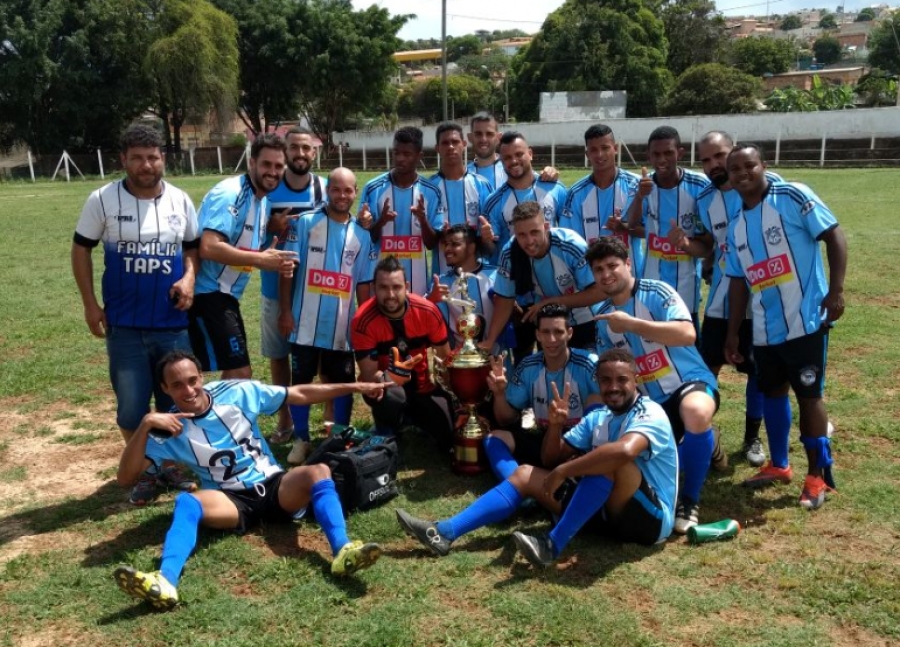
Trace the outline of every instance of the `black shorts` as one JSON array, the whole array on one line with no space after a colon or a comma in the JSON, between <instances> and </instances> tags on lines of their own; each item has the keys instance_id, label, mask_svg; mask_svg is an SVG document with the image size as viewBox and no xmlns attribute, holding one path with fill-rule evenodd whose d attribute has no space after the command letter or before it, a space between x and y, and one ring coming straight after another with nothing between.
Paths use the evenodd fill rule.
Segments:
<instances>
[{"instance_id":1,"label":"black shorts","mask_svg":"<svg viewBox=\"0 0 900 647\"><path fill-rule=\"evenodd\" d=\"M238 300L234 296L217 291L211 293L197 294L189 311L189 333L193 352L200 361L204 371L210 371L238 369L250 366L246 334Z\"/></svg>"},{"instance_id":2,"label":"black shorts","mask_svg":"<svg viewBox=\"0 0 900 647\"><path fill-rule=\"evenodd\" d=\"M700 351L706 365L712 370L724 366L727 362L724 355L724 347L728 330L728 320L723 318L705 317L702 324ZM752 332L752 321L746 318L740 326L738 350L744 358L744 362L735 367L738 372L746 374L755 374L755 369L753 359Z\"/></svg>"},{"instance_id":3,"label":"black shorts","mask_svg":"<svg viewBox=\"0 0 900 647\"><path fill-rule=\"evenodd\" d=\"M641 485L618 516L612 518L604 507L590 519L584 528L624 543L636 543L649 546L659 543L663 519L663 508L656 493L642 474ZM562 510L567 507L577 487L577 480L568 480L564 486L566 488L562 501Z\"/></svg>"},{"instance_id":4,"label":"black shorts","mask_svg":"<svg viewBox=\"0 0 900 647\"><path fill-rule=\"evenodd\" d=\"M798 398L821 398L824 388L829 326L822 326L817 332L779 344L770 346L754 346L754 355L756 363L759 390L765 394L779 391L788 382Z\"/></svg>"},{"instance_id":5,"label":"black shorts","mask_svg":"<svg viewBox=\"0 0 900 647\"><path fill-rule=\"evenodd\" d=\"M590 321L573 326L573 335L568 344L568 348L577 348L590 351L595 353L597 348L596 333L597 328L595 321Z\"/></svg>"},{"instance_id":6,"label":"black shorts","mask_svg":"<svg viewBox=\"0 0 900 647\"><path fill-rule=\"evenodd\" d=\"M706 383L701 381L692 381L684 383L665 402L660 403L663 409L666 413L672 427L673 433L676 443L680 443L686 431L680 415L680 405L684 398L690 393L697 391L704 391L715 400L716 411L718 411L720 404L720 396L718 390Z\"/></svg>"},{"instance_id":7,"label":"black shorts","mask_svg":"<svg viewBox=\"0 0 900 647\"><path fill-rule=\"evenodd\" d=\"M524 429L520 426L511 431L515 445L513 452L513 456L520 465L525 464L544 468L541 453L545 431L539 428L529 429Z\"/></svg>"},{"instance_id":8,"label":"black shorts","mask_svg":"<svg viewBox=\"0 0 900 647\"><path fill-rule=\"evenodd\" d=\"M303 345L291 344L292 372L292 384L308 384L312 382L316 375L320 373L326 377L329 383L347 383L355 381L355 363L353 353L349 351L339 351Z\"/></svg>"},{"instance_id":9,"label":"black shorts","mask_svg":"<svg viewBox=\"0 0 900 647\"><path fill-rule=\"evenodd\" d=\"M287 472L281 472L254 486L255 487L241 492L222 490L237 508L239 515L239 524L235 531L243 533L262 522L289 522L295 518L295 514L284 510L278 502L278 491L281 481Z\"/></svg>"}]
</instances>

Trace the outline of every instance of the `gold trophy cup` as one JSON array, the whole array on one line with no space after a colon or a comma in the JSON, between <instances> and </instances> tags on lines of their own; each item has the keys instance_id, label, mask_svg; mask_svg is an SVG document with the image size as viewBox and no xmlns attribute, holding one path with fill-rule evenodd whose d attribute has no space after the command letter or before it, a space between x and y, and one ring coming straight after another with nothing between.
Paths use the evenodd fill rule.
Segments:
<instances>
[{"instance_id":1,"label":"gold trophy cup","mask_svg":"<svg viewBox=\"0 0 900 647\"><path fill-rule=\"evenodd\" d=\"M476 407L483 402L488 392L487 378L491 370L489 356L477 347L475 342L482 329L481 318L473 312L477 304L469 296L467 286L468 274L457 269L458 276L444 300L451 306L457 306L462 312L456 318L457 332L464 342L446 364L446 385L468 412L457 421L454 437L454 455L453 470L459 474L474 475L482 473L485 465L482 442L487 430L478 418Z\"/></svg>"}]
</instances>

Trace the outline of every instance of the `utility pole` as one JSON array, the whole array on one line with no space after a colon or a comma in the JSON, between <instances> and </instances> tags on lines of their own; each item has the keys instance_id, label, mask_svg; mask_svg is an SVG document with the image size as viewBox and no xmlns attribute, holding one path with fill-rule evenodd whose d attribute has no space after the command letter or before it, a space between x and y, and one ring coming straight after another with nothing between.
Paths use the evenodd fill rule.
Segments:
<instances>
[{"instance_id":1,"label":"utility pole","mask_svg":"<svg viewBox=\"0 0 900 647\"><path fill-rule=\"evenodd\" d=\"M447 0L442 0L442 95L443 121L448 121L448 98L447 75L447 41L446 30L447 8Z\"/></svg>"}]
</instances>

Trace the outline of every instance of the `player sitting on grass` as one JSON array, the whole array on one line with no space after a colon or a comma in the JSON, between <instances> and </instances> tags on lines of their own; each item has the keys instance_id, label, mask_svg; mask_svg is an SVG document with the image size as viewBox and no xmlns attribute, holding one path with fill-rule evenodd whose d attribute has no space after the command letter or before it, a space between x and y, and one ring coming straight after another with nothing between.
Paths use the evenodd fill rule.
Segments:
<instances>
[{"instance_id":1,"label":"player sitting on grass","mask_svg":"<svg viewBox=\"0 0 900 647\"><path fill-rule=\"evenodd\" d=\"M311 404L352 393L365 393L374 398L384 393L385 383L313 384L287 387L271 386L248 380L215 381L204 387L200 363L193 355L178 351L167 354L157 366L157 381L175 403L172 413L148 413L126 446L119 464L118 480L121 485L132 485L149 466L172 458L194 469L201 480L201 490L176 497L173 521L164 541L160 571L145 573L128 566L117 567L114 576L120 588L132 597L143 599L158 609L170 609L178 603L177 587L184 565L197 543L198 526L243 532L260 522L289 522L303 517L310 505L324 532L334 555L330 572L341 577L372 565L381 554L378 544L349 541L341 506L328 466L319 464L294 468L286 472L279 466L258 428L257 419L261 414L275 415L283 404Z\"/></svg>"},{"instance_id":2,"label":"player sitting on grass","mask_svg":"<svg viewBox=\"0 0 900 647\"><path fill-rule=\"evenodd\" d=\"M532 497L559 518L548 536L537 537L515 532L512 537L530 563L541 566L551 565L578 531L590 521L602 532L622 541L651 545L664 541L672 532L678 469L677 451L669 419L661 407L637 391L637 369L632 354L619 348L605 352L598 360L597 375L601 396L606 405L589 412L568 432L562 433L569 414L570 387L567 383L562 398L554 383L549 425L542 449L544 465L555 465L552 470L526 465L519 466L512 475L455 516L442 521L433 522L415 518L400 508L396 510L398 521L405 531L437 555L448 555L453 542L463 535L485 525L501 521L513 515L525 497Z\"/></svg>"}]
</instances>

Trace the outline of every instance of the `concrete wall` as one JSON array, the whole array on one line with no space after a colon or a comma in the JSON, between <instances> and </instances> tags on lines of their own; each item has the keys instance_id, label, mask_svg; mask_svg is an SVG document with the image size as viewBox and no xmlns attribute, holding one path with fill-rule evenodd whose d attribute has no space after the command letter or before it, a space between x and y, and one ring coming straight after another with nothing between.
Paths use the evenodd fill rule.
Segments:
<instances>
[{"instance_id":1,"label":"concrete wall","mask_svg":"<svg viewBox=\"0 0 900 647\"><path fill-rule=\"evenodd\" d=\"M591 120L624 119L627 101L627 93L623 91L585 91L583 92L541 92L540 97L540 104L539 119L541 123Z\"/></svg>"},{"instance_id":2,"label":"concrete wall","mask_svg":"<svg viewBox=\"0 0 900 647\"><path fill-rule=\"evenodd\" d=\"M710 130L724 130L739 140L766 141L802 139L851 139L900 136L900 107L800 113L765 113L642 119L612 119L603 121L612 128L618 141L628 144L646 143L648 135L656 126L669 125L678 130L686 146ZM509 128L522 132L530 144L537 146L557 144L583 144L583 133L594 121L588 120L553 123L529 123L509 124ZM363 148L382 155L392 142L392 132L347 132L333 134L333 140L347 143L354 152ZM424 128L426 148L434 148L434 128Z\"/></svg>"}]
</instances>

